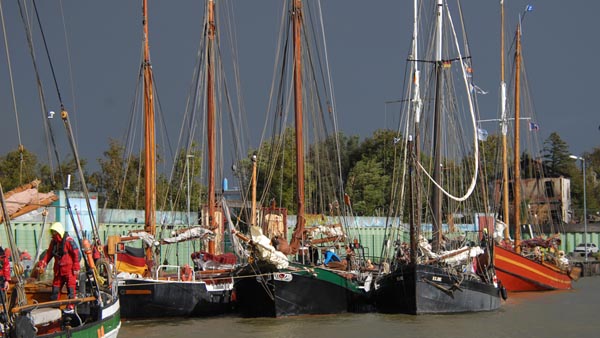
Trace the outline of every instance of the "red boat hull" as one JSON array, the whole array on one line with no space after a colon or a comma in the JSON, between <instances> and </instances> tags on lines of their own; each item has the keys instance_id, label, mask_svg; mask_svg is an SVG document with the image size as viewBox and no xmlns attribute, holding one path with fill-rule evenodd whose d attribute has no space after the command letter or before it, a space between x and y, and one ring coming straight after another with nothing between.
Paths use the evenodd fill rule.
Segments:
<instances>
[{"instance_id":1,"label":"red boat hull","mask_svg":"<svg viewBox=\"0 0 600 338\"><path fill-rule=\"evenodd\" d=\"M503 248L499 246L495 246L494 261L497 276L507 291L530 291L561 290L571 289L572 283L572 279L567 271L559 271L541 263L522 256L513 251Z\"/></svg>"}]
</instances>

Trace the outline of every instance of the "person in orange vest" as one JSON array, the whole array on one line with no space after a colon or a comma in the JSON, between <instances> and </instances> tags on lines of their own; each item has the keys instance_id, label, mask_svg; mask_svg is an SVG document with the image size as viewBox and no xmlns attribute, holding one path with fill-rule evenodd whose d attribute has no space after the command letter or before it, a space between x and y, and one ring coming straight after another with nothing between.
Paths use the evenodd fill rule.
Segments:
<instances>
[{"instance_id":1,"label":"person in orange vest","mask_svg":"<svg viewBox=\"0 0 600 338\"><path fill-rule=\"evenodd\" d=\"M54 277L52 285L52 293L50 299L56 301L59 297L59 293L63 285L67 284L67 292L69 300L75 298L75 291L77 279L80 271L80 256L78 247L74 239L66 233L62 224L58 222L54 222L50 228L52 239L44 257L38 262L38 268L41 274L52 257L55 258L54 271ZM67 305L67 311L73 310L73 304Z\"/></svg>"}]
</instances>

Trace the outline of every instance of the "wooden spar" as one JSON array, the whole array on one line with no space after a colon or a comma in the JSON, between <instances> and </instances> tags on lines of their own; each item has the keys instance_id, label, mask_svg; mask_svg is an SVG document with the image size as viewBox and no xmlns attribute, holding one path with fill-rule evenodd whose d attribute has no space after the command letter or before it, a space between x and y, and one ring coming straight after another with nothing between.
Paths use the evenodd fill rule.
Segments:
<instances>
[{"instance_id":1,"label":"wooden spar","mask_svg":"<svg viewBox=\"0 0 600 338\"><path fill-rule=\"evenodd\" d=\"M514 154L514 182L513 186L514 196L514 219L515 235L514 248L517 253L520 253L521 231L520 222L520 206L521 202L520 173L520 80L521 46L521 27L519 23L517 27L516 38L515 63L515 94L514 103L515 107Z\"/></svg>"},{"instance_id":2,"label":"wooden spar","mask_svg":"<svg viewBox=\"0 0 600 338\"><path fill-rule=\"evenodd\" d=\"M214 90L214 64L213 60L215 52L213 46L215 34L214 0L209 0L207 5L208 17L208 29L207 56L207 83L206 87L207 103L207 127L208 167L208 214L209 229L214 232L217 228L215 213L216 202L215 191L215 113ZM211 239L208 243L208 252L215 255L215 242Z\"/></svg>"},{"instance_id":3,"label":"wooden spar","mask_svg":"<svg viewBox=\"0 0 600 338\"><path fill-rule=\"evenodd\" d=\"M505 60L504 55L505 51L504 40L505 40L504 33L504 10L503 1L501 1L501 81L501 113L502 141L502 170L503 174L502 176L503 196L502 200L503 210L503 220L506 224L503 235L505 240L510 238L509 231L510 218L509 215L509 191L508 168L507 134L508 124L506 106L506 94L505 71Z\"/></svg>"},{"instance_id":4,"label":"wooden spar","mask_svg":"<svg viewBox=\"0 0 600 338\"><path fill-rule=\"evenodd\" d=\"M295 254L299 248L305 224L304 207L304 175L303 132L302 89L301 35L302 19L302 4L301 0L293 0L293 10L292 14L293 24L294 58L294 97L295 119L296 153L297 207L297 223L290 242L290 246L291 254Z\"/></svg>"},{"instance_id":5,"label":"wooden spar","mask_svg":"<svg viewBox=\"0 0 600 338\"><path fill-rule=\"evenodd\" d=\"M58 200L58 196L52 196L52 197L40 200L35 204L31 204L23 207L16 212L10 215L10 218L13 219L48 205ZM4 222L3 216L4 215L0 215L0 223Z\"/></svg>"},{"instance_id":6,"label":"wooden spar","mask_svg":"<svg viewBox=\"0 0 600 338\"><path fill-rule=\"evenodd\" d=\"M52 191L52 195L32 202L28 204L25 204L16 211L9 215L10 219L13 219L22 215L26 214L30 212L46 206L57 200L58 200L58 196L54 195ZM39 186L40 182L38 179L26 184L18 187L4 194L4 198L10 203L9 198L14 195L20 193L29 189L35 189ZM4 222L4 217L2 213L0 213L0 223Z\"/></svg>"},{"instance_id":7,"label":"wooden spar","mask_svg":"<svg viewBox=\"0 0 600 338\"><path fill-rule=\"evenodd\" d=\"M153 81L152 70L150 62L149 46L147 4L147 0L143 0L143 34L144 44L143 55L144 59L143 63L144 83L144 128L145 142L144 147L145 173L145 231L155 236L156 232L156 192L155 186L156 182L155 159L155 131L153 93ZM153 251L151 246L146 246L146 260L151 268L153 259Z\"/></svg>"},{"instance_id":8,"label":"wooden spar","mask_svg":"<svg viewBox=\"0 0 600 338\"><path fill-rule=\"evenodd\" d=\"M443 15L442 10L442 0L438 0L438 4L436 8L437 14L436 55L435 62L436 68L436 81L435 104L433 133L434 141L433 145L434 149L433 158L433 180L441 185L441 175L442 171L441 164L441 142L442 138L441 131L442 107L443 107L442 100L443 65L442 54L442 19ZM434 187L431 198L432 202L432 248L434 252L439 251L442 238L442 193L440 188Z\"/></svg>"},{"instance_id":9,"label":"wooden spar","mask_svg":"<svg viewBox=\"0 0 600 338\"><path fill-rule=\"evenodd\" d=\"M29 311L34 309L41 308L57 307L63 305L74 304L78 305L84 303L97 301L97 297L86 297L82 298L78 298L58 300L45 302L37 302L34 304L29 304L21 306L16 306L11 309L11 313L17 313Z\"/></svg>"}]
</instances>

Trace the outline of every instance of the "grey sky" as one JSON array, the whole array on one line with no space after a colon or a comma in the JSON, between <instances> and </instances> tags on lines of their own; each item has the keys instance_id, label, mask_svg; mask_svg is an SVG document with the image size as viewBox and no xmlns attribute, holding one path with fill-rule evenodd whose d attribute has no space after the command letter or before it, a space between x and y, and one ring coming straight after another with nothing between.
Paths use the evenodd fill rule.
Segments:
<instances>
[{"instance_id":1,"label":"grey sky","mask_svg":"<svg viewBox=\"0 0 600 338\"><path fill-rule=\"evenodd\" d=\"M67 54L58 0L37 1L59 80L61 92L74 124L80 155L89 161L89 167L95 170L110 137L120 139L125 132L140 60L141 28L141 0L62 1L69 36L74 88L72 93L67 65ZM600 12L600 1L573 0L569 1L554 0L536 1L506 0L507 34L513 34L518 16L529 2L535 10L527 16L523 30L524 55L542 140L555 130L569 144L571 152L578 154L600 146L600 118L598 104L600 69L594 61L600 49L596 14ZM396 127L391 123L395 109L383 103L402 97L402 80L412 27L412 1L384 0L322 0L340 128L347 135L369 136L375 129ZM203 0L179 0L165 1L149 0L151 56L162 108L176 120L184 110L203 18ZM257 146L267 105L282 0L238 0L236 4L239 58L243 92L253 146ZM477 84L490 93L479 97L481 118L497 118L499 70L499 0L462 0ZM2 1L18 106L22 141L25 147L39 154L44 154L44 141L37 93L23 28L15 1ZM0 54L0 108L2 113L0 155L17 148L16 122L11 100L5 49ZM51 111L60 111L40 40L37 34L37 58ZM63 139L60 118L53 122Z\"/></svg>"}]
</instances>

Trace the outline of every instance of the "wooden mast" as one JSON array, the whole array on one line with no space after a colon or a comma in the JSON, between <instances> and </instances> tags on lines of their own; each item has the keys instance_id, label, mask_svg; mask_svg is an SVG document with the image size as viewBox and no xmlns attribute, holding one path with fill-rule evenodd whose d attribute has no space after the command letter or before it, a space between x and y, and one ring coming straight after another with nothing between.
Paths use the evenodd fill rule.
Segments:
<instances>
[{"instance_id":1,"label":"wooden mast","mask_svg":"<svg viewBox=\"0 0 600 338\"><path fill-rule=\"evenodd\" d=\"M433 142L434 151L433 156L433 180L441 185L441 141L442 137L441 132L442 104L442 87L443 79L442 40L443 8L443 0L438 0L436 8L437 13L436 36L435 44L436 44L435 60L436 70L436 81L435 104L433 134L434 139ZM441 189L434 187L431 199L432 199L432 248L434 252L439 252L442 234L442 194Z\"/></svg>"},{"instance_id":2,"label":"wooden mast","mask_svg":"<svg viewBox=\"0 0 600 338\"><path fill-rule=\"evenodd\" d=\"M519 22L517 27L516 38L515 65L515 108L515 122L514 157L514 182L513 186L514 194L514 219L515 235L514 248L517 253L520 253L521 232L520 221L521 192L520 183L520 100L520 79L521 57L521 26Z\"/></svg>"},{"instance_id":3,"label":"wooden mast","mask_svg":"<svg viewBox=\"0 0 600 338\"><path fill-rule=\"evenodd\" d=\"M156 218L155 214L156 204L156 185L155 180L156 176L155 163L155 126L154 115L153 92L153 81L152 70L150 62L148 30L147 0L143 0L143 37L144 41L143 58L144 92L144 133L145 137L144 144L144 153L145 167L144 172L145 176L145 231L155 236L156 230ZM146 259L150 268L152 267L153 257L152 246L146 246Z\"/></svg>"},{"instance_id":4,"label":"wooden mast","mask_svg":"<svg viewBox=\"0 0 600 338\"><path fill-rule=\"evenodd\" d=\"M293 0L292 18L293 24L294 62L294 97L295 119L296 153L297 207L297 223L290 242L290 253L294 254L298 251L305 225L304 206L304 174L303 133L302 88L301 36L302 22L302 4L301 0Z\"/></svg>"},{"instance_id":5,"label":"wooden mast","mask_svg":"<svg viewBox=\"0 0 600 338\"><path fill-rule=\"evenodd\" d=\"M506 100L507 96L506 94L505 71L505 53L504 20L505 22L504 14L504 1L500 1L501 7L501 117L502 139L502 171L503 175L502 178L503 196L502 200L503 210L503 220L506 226L503 233L504 239L510 239L509 227L510 221L509 212L509 191L508 168L508 161L507 138L508 122L506 106Z\"/></svg>"},{"instance_id":6,"label":"wooden mast","mask_svg":"<svg viewBox=\"0 0 600 338\"><path fill-rule=\"evenodd\" d=\"M208 214L209 229L214 232L218 227L216 223L215 212L216 207L215 186L215 141L216 137L215 130L215 113L214 90L214 49L213 45L215 36L214 0L208 0L208 28L207 32L208 36L207 51L207 84L206 88L207 102L207 129L208 165ZM208 243L208 252L215 255L215 241L211 239Z\"/></svg>"}]
</instances>

